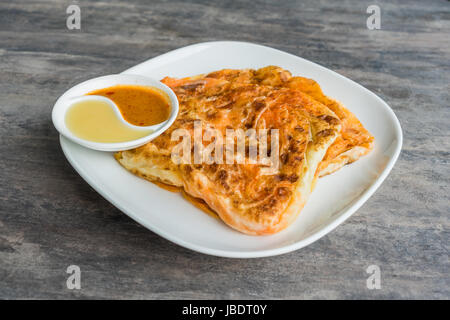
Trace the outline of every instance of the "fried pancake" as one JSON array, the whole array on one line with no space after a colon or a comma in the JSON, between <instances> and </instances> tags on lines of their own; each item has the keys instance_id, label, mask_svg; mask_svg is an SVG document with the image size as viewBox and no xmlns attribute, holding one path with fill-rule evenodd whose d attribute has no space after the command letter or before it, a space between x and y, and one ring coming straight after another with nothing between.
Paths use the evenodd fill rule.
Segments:
<instances>
[{"instance_id":1,"label":"fried pancake","mask_svg":"<svg viewBox=\"0 0 450 320\"><path fill-rule=\"evenodd\" d=\"M318 83L311 79L300 77L292 77L290 72L279 67L273 66L269 66L257 70L247 69L240 70L228 69L212 72L204 77L222 79L236 83L250 83L266 85L274 87L285 87L300 91L307 94L317 101L325 105L336 114L341 121L342 127L341 133L327 151L326 155L318 168L318 175L323 176L334 172L347 164L354 162L364 155L370 152L373 147L373 137L364 127L354 114L347 109L339 102L325 95L322 91ZM202 78L197 75L197 79Z\"/></svg>"},{"instance_id":2,"label":"fried pancake","mask_svg":"<svg viewBox=\"0 0 450 320\"><path fill-rule=\"evenodd\" d=\"M303 207L311 191L317 167L330 146L339 134L341 127L339 119L330 109L298 90L248 83L239 83L222 79L200 77L185 79L164 78L163 82L170 86L177 95L180 106L178 117L170 128L160 136L149 143L136 149L116 153L115 157L125 168L138 175L151 181L158 181L183 188L185 192L194 197L202 199L227 224L233 228L246 234L257 235L271 234L280 231L292 223ZM269 151L278 153L280 161L277 171L272 172L265 163L252 164L247 147L243 153L235 152L233 164L221 163L174 163L170 157L180 140L172 141L172 134L179 128L193 135L196 120L202 120L202 134L212 128L221 133L225 138L227 129L241 130L279 129L279 148ZM211 142L203 141L203 148Z\"/></svg>"}]
</instances>

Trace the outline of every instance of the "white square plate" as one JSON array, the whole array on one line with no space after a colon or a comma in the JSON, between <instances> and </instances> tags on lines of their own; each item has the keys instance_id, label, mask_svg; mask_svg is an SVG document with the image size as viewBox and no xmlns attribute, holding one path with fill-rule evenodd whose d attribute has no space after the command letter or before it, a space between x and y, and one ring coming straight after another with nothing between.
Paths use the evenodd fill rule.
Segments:
<instances>
[{"instance_id":1,"label":"white square plate","mask_svg":"<svg viewBox=\"0 0 450 320\"><path fill-rule=\"evenodd\" d=\"M402 134L399 122L390 107L373 93L356 83L328 69L296 56L268 47L242 42L206 42L178 49L149 60L126 71L123 73L142 75L160 79L166 76L181 77L195 75L225 68L257 68L269 65L276 65L291 71L293 75L299 75L316 80L326 94L340 101L359 118L362 123L375 136L375 148L369 155L329 176L320 179L312 195L296 221L286 229L274 235L266 236L248 236L235 231L220 221L207 215L189 203L179 194L166 191L128 172L118 164L111 153L90 150L61 137L60 142L65 155L74 168L93 188L114 205L139 223L168 240L190 249L207 254L228 257L246 258L270 256L289 252L304 247L330 232L349 217L375 192L392 168L400 152L402 143Z\"/></svg>"}]
</instances>

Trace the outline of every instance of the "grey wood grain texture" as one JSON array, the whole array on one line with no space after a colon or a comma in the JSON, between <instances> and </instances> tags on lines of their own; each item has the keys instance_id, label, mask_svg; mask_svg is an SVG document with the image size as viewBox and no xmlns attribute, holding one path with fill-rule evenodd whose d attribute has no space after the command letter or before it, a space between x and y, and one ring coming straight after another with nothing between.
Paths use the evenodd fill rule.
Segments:
<instances>
[{"instance_id":1,"label":"grey wood grain texture","mask_svg":"<svg viewBox=\"0 0 450 320\"><path fill-rule=\"evenodd\" d=\"M0 298L104 298L131 299L200 298L351 299L450 298L449 251L450 49L449 45L450 5L448 1L259 1L94 1L0 1ZM96 76L120 72L140 62L179 47L208 40L242 40L268 45L311 60L353 79L382 97L392 106L403 127L404 145L400 158L390 175L371 199L348 220L334 231L308 247L292 253L269 258L244 260L219 258L196 253L171 243L140 226L97 194L68 164L59 146L58 135L51 122L50 111L57 97L74 84ZM81 30L67 30L65 8L74 3L81 6ZM82 272L82 290L68 290L66 268L72 264L79 265ZM370 31L366 28L367 8L372 3L381 7L381 30ZM366 267L379 264L382 274L381 290L368 290Z\"/></svg>"}]
</instances>

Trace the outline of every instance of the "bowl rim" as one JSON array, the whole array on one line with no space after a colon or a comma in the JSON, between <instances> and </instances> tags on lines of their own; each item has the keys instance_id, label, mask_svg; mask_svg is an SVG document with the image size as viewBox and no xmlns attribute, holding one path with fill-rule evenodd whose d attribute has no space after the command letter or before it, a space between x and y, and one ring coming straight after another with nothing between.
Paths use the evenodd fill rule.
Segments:
<instances>
[{"instance_id":1,"label":"bowl rim","mask_svg":"<svg viewBox=\"0 0 450 320\"><path fill-rule=\"evenodd\" d=\"M179 104L175 93L169 87L158 80L150 77L140 75L118 74L112 74L93 78L80 83L70 88L59 97L55 103L52 110L52 120L53 124L60 134L74 142L88 148L101 151L118 151L132 149L144 145L161 134L172 125L178 115L179 109ZM65 116L67 111L73 104L72 100L82 96L94 90L108 87L116 85L132 85L152 87L164 92L168 97L171 109L170 114L168 119L158 124L152 126L140 127L144 130L153 130L150 134L138 139L123 142L105 143L91 141L80 138L74 135L67 127L65 123ZM130 124L129 128L137 128Z\"/></svg>"}]
</instances>

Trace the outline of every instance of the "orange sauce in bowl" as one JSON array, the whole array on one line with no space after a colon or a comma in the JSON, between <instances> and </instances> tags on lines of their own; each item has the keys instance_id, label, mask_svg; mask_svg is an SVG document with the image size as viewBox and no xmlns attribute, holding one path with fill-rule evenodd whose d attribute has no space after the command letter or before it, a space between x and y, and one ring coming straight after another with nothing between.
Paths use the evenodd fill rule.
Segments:
<instances>
[{"instance_id":1,"label":"orange sauce in bowl","mask_svg":"<svg viewBox=\"0 0 450 320\"><path fill-rule=\"evenodd\" d=\"M117 85L111 87L99 89L88 93L88 95L96 95L106 97L110 99L116 104L125 120L131 124L138 126L151 126L163 122L169 118L171 110L169 97L162 91L155 87L151 87L132 85Z\"/></svg>"}]
</instances>

